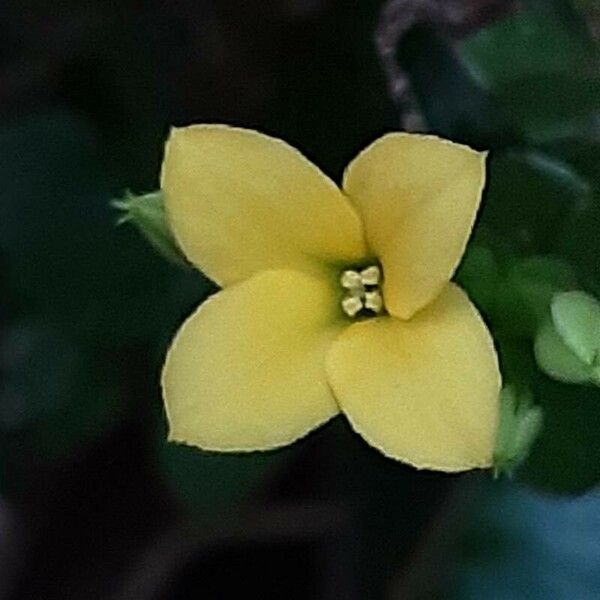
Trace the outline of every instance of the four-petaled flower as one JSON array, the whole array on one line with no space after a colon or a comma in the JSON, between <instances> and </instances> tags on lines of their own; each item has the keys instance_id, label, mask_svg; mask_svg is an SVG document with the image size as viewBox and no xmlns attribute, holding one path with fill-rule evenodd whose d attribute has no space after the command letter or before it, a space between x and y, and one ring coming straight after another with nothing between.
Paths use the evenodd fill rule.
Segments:
<instances>
[{"instance_id":1,"label":"four-petaled flower","mask_svg":"<svg viewBox=\"0 0 600 600\"><path fill-rule=\"evenodd\" d=\"M498 415L499 370L491 336L466 294L450 280L463 253L475 219L485 180L485 154L433 136L389 133L365 149L346 167L341 190L309 161L285 143L253 131L218 125L200 125L173 130L167 144L162 173L162 187L171 228L187 258L224 289L207 300L181 327L167 355L162 381L171 439L208 450L225 451L267 450L291 443L342 411L356 432L385 455L420 468L455 471L491 465Z\"/></svg>"}]
</instances>

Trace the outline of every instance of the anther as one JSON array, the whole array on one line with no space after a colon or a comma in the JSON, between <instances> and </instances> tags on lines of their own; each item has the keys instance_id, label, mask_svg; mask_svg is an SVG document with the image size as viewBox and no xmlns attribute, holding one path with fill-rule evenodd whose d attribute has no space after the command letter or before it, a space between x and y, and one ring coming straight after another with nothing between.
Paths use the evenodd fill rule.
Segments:
<instances>
[{"instance_id":1,"label":"anther","mask_svg":"<svg viewBox=\"0 0 600 600\"><path fill-rule=\"evenodd\" d=\"M380 283L381 276L381 272L379 267L374 265L366 268L360 272L360 280L363 285L374 286Z\"/></svg>"},{"instance_id":2,"label":"anther","mask_svg":"<svg viewBox=\"0 0 600 600\"><path fill-rule=\"evenodd\" d=\"M341 305L343 310L348 316L353 317L361 311L363 307L363 303L360 297L352 295L354 296L347 296L342 300Z\"/></svg>"},{"instance_id":3,"label":"anther","mask_svg":"<svg viewBox=\"0 0 600 600\"><path fill-rule=\"evenodd\" d=\"M343 288L351 290L363 287L362 278L360 273L356 271L352 270L347 270L342 273L340 281Z\"/></svg>"},{"instance_id":4,"label":"anther","mask_svg":"<svg viewBox=\"0 0 600 600\"><path fill-rule=\"evenodd\" d=\"M374 290L376 291L366 292L364 296L364 307L376 313L380 313L383 307L383 299L381 294L379 290Z\"/></svg>"},{"instance_id":5,"label":"anther","mask_svg":"<svg viewBox=\"0 0 600 600\"><path fill-rule=\"evenodd\" d=\"M344 313L351 317L365 317L377 315L384 311L384 304L380 286L382 279L382 273L379 265L372 265L360 270L347 269L341 274L340 283L345 292L344 296L341 300L341 306Z\"/></svg>"}]
</instances>

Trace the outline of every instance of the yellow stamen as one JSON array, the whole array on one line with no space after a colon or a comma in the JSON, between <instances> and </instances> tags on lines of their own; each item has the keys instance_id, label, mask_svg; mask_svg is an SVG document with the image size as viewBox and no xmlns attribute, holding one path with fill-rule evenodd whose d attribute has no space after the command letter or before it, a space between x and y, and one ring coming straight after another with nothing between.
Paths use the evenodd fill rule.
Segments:
<instances>
[{"instance_id":1,"label":"yellow stamen","mask_svg":"<svg viewBox=\"0 0 600 600\"><path fill-rule=\"evenodd\" d=\"M343 272L340 281L343 288L351 290L363 287L362 286L362 278L360 273L356 271L352 270L347 270Z\"/></svg>"},{"instance_id":2,"label":"yellow stamen","mask_svg":"<svg viewBox=\"0 0 600 600\"><path fill-rule=\"evenodd\" d=\"M353 296L347 296L343 299L341 303L343 311L349 316L352 317L356 316L363 308L363 303L360 297L352 295Z\"/></svg>"},{"instance_id":3,"label":"yellow stamen","mask_svg":"<svg viewBox=\"0 0 600 600\"><path fill-rule=\"evenodd\" d=\"M379 287L382 277L380 266L373 265L365 268L359 271L350 269L343 272L340 278L340 284L347 291L341 302L342 309L347 316L354 317L362 313L361 316L368 316L368 313L364 313L365 310L375 314L381 313L384 307L383 302L383 298Z\"/></svg>"},{"instance_id":4,"label":"yellow stamen","mask_svg":"<svg viewBox=\"0 0 600 600\"><path fill-rule=\"evenodd\" d=\"M363 269L360 273L360 279L362 284L370 286L379 285L381 277L381 272L378 266L374 265Z\"/></svg>"},{"instance_id":5,"label":"yellow stamen","mask_svg":"<svg viewBox=\"0 0 600 600\"><path fill-rule=\"evenodd\" d=\"M379 289L371 292L366 292L364 298L364 307L370 310L377 314L381 312L383 308L383 299Z\"/></svg>"}]
</instances>

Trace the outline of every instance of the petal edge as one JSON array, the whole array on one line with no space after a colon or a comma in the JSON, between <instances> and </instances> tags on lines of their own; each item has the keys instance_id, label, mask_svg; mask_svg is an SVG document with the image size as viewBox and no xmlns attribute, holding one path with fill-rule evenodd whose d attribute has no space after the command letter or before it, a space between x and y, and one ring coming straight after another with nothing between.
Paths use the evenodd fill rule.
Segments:
<instances>
[{"instance_id":1,"label":"petal edge","mask_svg":"<svg viewBox=\"0 0 600 600\"><path fill-rule=\"evenodd\" d=\"M222 287L242 281L263 270L286 268L315 272L323 269L323 263L345 261L351 262L363 257L365 250L361 222L355 210L334 183L298 151L281 140L251 130L221 125L195 125L173 130L166 145L161 178L169 221L179 244L187 257L212 279Z\"/></svg>"},{"instance_id":2,"label":"petal edge","mask_svg":"<svg viewBox=\"0 0 600 600\"><path fill-rule=\"evenodd\" d=\"M210 450L235 452L271 449L289 444L325 422L339 411L326 380L325 367L326 350L344 323L333 320L329 285L307 274L291 271L266 271L244 282L216 294L204 303L181 327L168 352L162 375L162 388L170 430L170 439Z\"/></svg>"},{"instance_id":3,"label":"petal edge","mask_svg":"<svg viewBox=\"0 0 600 600\"><path fill-rule=\"evenodd\" d=\"M328 380L340 406L353 428L371 445L389 457L409 464L417 468L453 472L491 466L498 419L500 379L497 358L490 335L473 305L458 287L450 284L440 297L408 322L387 316L354 324L340 335L333 344L327 359Z\"/></svg>"},{"instance_id":4,"label":"petal edge","mask_svg":"<svg viewBox=\"0 0 600 600\"><path fill-rule=\"evenodd\" d=\"M390 133L377 140L360 153L348 166L344 175L343 189L357 208L363 219L367 241L371 251L382 262L384 273L384 294L387 308L393 315L406 320L436 297L450 280L463 254L474 223L485 183L485 159L488 153L480 153L466 146L433 136L403 133Z\"/></svg>"}]
</instances>

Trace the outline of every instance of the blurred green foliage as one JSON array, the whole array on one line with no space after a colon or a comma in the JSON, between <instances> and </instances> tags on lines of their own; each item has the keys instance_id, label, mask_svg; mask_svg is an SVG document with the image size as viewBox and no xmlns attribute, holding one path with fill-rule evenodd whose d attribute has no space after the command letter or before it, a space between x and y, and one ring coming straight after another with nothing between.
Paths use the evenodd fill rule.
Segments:
<instances>
[{"instance_id":1,"label":"blurred green foliage","mask_svg":"<svg viewBox=\"0 0 600 600\"><path fill-rule=\"evenodd\" d=\"M9 321L2 345L2 382L0 386L0 404L4 418L0 420L0 455L4 464L1 488L13 492L26 490L32 478L58 460L73 457L122 420L134 401L128 397L123 379L129 354L137 347L142 355L148 342L165 344L176 320L209 288L199 275L181 273L156 260L150 248L132 232L115 228L114 215L106 201L120 183L107 170L98 149L99 134L88 120L62 112L51 112L19 120L0 130L0 152L4 158L0 166L0 175L5 183L0 196L0 251L8 267L7 284L16 319ZM151 350L158 358L160 347Z\"/></svg>"},{"instance_id":2,"label":"blurred green foliage","mask_svg":"<svg viewBox=\"0 0 600 600\"><path fill-rule=\"evenodd\" d=\"M457 276L488 320L498 346L504 379L527 397L530 392L544 414L544 427L519 475L521 480L547 490L578 493L597 485L600 454L600 393L596 389L566 386L541 375L534 364L533 339L550 314L550 301L555 293L578 288L597 294L600 277L599 155L596 128L600 99L598 80L598 47L576 6L562 0L528 1L524 9L464 39L456 48L430 29L415 30L399 45L399 61L408 71L426 121L434 132L490 151L486 193L476 232ZM518 445L518 427L513 428L514 443ZM563 422L565 434L558 432Z\"/></svg>"},{"instance_id":3,"label":"blurred green foliage","mask_svg":"<svg viewBox=\"0 0 600 600\"><path fill-rule=\"evenodd\" d=\"M554 293L579 288L598 293L600 238L591 231L600 200L597 175L598 157L592 135L600 101L597 83L598 49L581 17L568 2L530 2L528 9L491 26L464 41L459 48L462 63L499 109L511 130L517 132L514 142L492 144L488 186L480 223L478 243L485 243L485 250L472 248L458 276L463 278L487 317L498 342L505 379L523 389L529 389L545 415L542 431L519 475L521 480L547 490L575 493L589 489L598 483L600 452L600 394L597 389L560 384L538 373L533 357L533 339L550 317L550 306ZM486 278L479 282L473 268L481 268Z\"/></svg>"}]
</instances>

